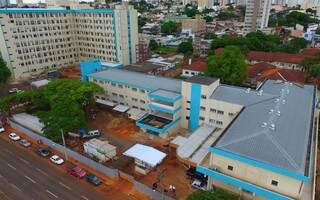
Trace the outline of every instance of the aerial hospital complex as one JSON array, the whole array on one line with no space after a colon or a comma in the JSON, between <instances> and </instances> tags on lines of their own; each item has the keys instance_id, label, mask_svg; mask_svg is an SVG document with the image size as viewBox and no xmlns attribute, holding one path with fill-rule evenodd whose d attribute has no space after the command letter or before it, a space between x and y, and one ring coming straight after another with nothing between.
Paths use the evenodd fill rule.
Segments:
<instances>
[{"instance_id":1,"label":"aerial hospital complex","mask_svg":"<svg viewBox=\"0 0 320 200\"><path fill-rule=\"evenodd\" d=\"M201 76L194 76L184 81L129 71L113 66L106 65L98 60L88 60L80 64L83 80L96 83L105 89L105 94L97 94L95 98L98 102L111 106L123 106L130 110L134 109L144 113L136 121L136 125L146 132L165 137L181 128L189 129L192 134L187 138L179 136L174 141L178 147L177 154L179 160L195 164L198 171L208 176L208 189L219 187L232 191L247 199L304 199L305 195L311 195L311 184L313 180L316 136L314 129L317 125L314 115L316 98L315 93L315 87L310 85L300 85L283 81L275 81L269 80L260 85L256 90L221 84L218 79Z\"/></svg>"}]
</instances>

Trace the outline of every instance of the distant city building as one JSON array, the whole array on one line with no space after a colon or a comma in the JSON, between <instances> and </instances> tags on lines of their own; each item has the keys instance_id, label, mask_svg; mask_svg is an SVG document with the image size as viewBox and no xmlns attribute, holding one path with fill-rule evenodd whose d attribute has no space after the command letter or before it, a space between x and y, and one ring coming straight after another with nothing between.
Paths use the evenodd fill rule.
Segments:
<instances>
[{"instance_id":1,"label":"distant city building","mask_svg":"<svg viewBox=\"0 0 320 200\"><path fill-rule=\"evenodd\" d=\"M10 4L10 1L8 0L0 0L0 7L5 7Z\"/></svg>"},{"instance_id":2,"label":"distant city building","mask_svg":"<svg viewBox=\"0 0 320 200\"><path fill-rule=\"evenodd\" d=\"M13 74L13 78L20 78L27 77L41 73L50 69L56 69L65 66L77 64L80 60L90 58L98 58L105 62L117 62L126 65L136 62L136 46L138 42L137 17L137 11L130 6L119 5L114 9L97 10L93 9L46 9L16 9L0 10L0 22L2 25L0 32L0 48L2 56L8 64Z\"/></svg>"},{"instance_id":3,"label":"distant city building","mask_svg":"<svg viewBox=\"0 0 320 200\"><path fill-rule=\"evenodd\" d=\"M248 0L246 5L245 22L245 26L244 28L246 33L253 32L257 30L265 31L267 29L268 25L270 11L271 5L271 0Z\"/></svg>"}]
</instances>

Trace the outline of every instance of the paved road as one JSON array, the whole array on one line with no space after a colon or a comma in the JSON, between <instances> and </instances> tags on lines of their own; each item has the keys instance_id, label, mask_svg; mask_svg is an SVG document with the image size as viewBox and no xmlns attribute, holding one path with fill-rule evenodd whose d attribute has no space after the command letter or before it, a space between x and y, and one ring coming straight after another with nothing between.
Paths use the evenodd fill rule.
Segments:
<instances>
[{"instance_id":1,"label":"paved road","mask_svg":"<svg viewBox=\"0 0 320 200\"><path fill-rule=\"evenodd\" d=\"M0 200L45 200L49 199L62 200L97 200L108 199L88 185L81 182L76 178L71 176L57 168L54 164L50 163L48 159L42 158L32 155L28 152L15 144L10 144L1 137L0 139Z\"/></svg>"}]
</instances>

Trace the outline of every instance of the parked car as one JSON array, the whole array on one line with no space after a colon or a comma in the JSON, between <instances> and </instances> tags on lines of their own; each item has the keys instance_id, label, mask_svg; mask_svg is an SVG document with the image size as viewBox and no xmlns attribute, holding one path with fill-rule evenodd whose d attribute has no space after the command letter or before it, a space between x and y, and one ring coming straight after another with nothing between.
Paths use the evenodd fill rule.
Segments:
<instances>
[{"instance_id":1,"label":"parked car","mask_svg":"<svg viewBox=\"0 0 320 200\"><path fill-rule=\"evenodd\" d=\"M21 145L25 147L30 147L31 145L31 143L25 139L22 139L19 141L20 145Z\"/></svg>"},{"instance_id":2,"label":"parked car","mask_svg":"<svg viewBox=\"0 0 320 200\"><path fill-rule=\"evenodd\" d=\"M196 179L192 182L192 187L196 188L197 189L205 191L206 189L206 183Z\"/></svg>"},{"instance_id":3,"label":"parked car","mask_svg":"<svg viewBox=\"0 0 320 200\"><path fill-rule=\"evenodd\" d=\"M4 127L0 127L0 133L5 132L5 128Z\"/></svg>"},{"instance_id":4,"label":"parked car","mask_svg":"<svg viewBox=\"0 0 320 200\"><path fill-rule=\"evenodd\" d=\"M89 131L85 134L83 135L84 139L86 137L97 137L101 135L100 131L98 130L93 130Z\"/></svg>"},{"instance_id":5,"label":"parked car","mask_svg":"<svg viewBox=\"0 0 320 200\"><path fill-rule=\"evenodd\" d=\"M36 152L39 156L44 157L48 157L49 156L51 152L49 150L41 148L39 148L39 150L38 148Z\"/></svg>"},{"instance_id":6,"label":"parked car","mask_svg":"<svg viewBox=\"0 0 320 200\"><path fill-rule=\"evenodd\" d=\"M12 88L9 90L9 94L17 93L23 91L18 89L19 88Z\"/></svg>"},{"instance_id":7,"label":"parked car","mask_svg":"<svg viewBox=\"0 0 320 200\"><path fill-rule=\"evenodd\" d=\"M57 155L52 155L54 156L50 157L50 160L54 163L58 165L60 165L64 163L64 160Z\"/></svg>"},{"instance_id":8,"label":"parked car","mask_svg":"<svg viewBox=\"0 0 320 200\"><path fill-rule=\"evenodd\" d=\"M86 171L78 166L73 166L69 167L67 171L69 171L67 172L74 176L80 178L84 177L86 175Z\"/></svg>"},{"instance_id":9,"label":"parked car","mask_svg":"<svg viewBox=\"0 0 320 200\"><path fill-rule=\"evenodd\" d=\"M189 168L186 173L187 176L191 179L195 179L200 180L204 182L206 182L207 178L201 173L197 172L195 168Z\"/></svg>"},{"instance_id":10,"label":"parked car","mask_svg":"<svg viewBox=\"0 0 320 200\"><path fill-rule=\"evenodd\" d=\"M14 141L16 141L20 140L20 136L19 136L15 133L10 133L9 136L10 139Z\"/></svg>"},{"instance_id":11,"label":"parked car","mask_svg":"<svg viewBox=\"0 0 320 200\"><path fill-rule=\"evenodd\" d=\"M91 183L96 186L100 185L102 183L101 179L100 179L96 176L92 174L87 174L85 177L88 182Z\"/></svg>"}]
</instances>

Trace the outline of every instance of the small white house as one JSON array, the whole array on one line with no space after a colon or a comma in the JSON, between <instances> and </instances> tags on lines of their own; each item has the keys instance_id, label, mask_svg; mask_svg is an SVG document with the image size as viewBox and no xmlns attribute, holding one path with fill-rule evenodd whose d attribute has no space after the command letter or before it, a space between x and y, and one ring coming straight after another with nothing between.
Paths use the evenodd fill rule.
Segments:
<instances>
[{"instance_id":1,"label":"small white house","mask_svg":"<svg viewBox=\"0 0 320 200\"><path fill-rule=\"evenodd\" d=\"M94 157L98 158L100 162L105 162L109 160L114 158L116 155L116 147L108 143L110 142L106 141L102 141L95 138L92 139L84 143L83 148L84 146L84 152L93 157Z\"/></svg>"},{"instance_id":2,"label":"small white house","mask_svg":"<svg viewBox=\"0 0 320 200\"><path fill-rule=\"evenodd\" d=\"M155 167L160 163L161 163L166 156L166 154L152 147L140 144L136 144L123 153L123 155L134 158L135 162L135 171L141 174L142 174L146 175L149 171Z\"/></svg>"}]
</instances>

